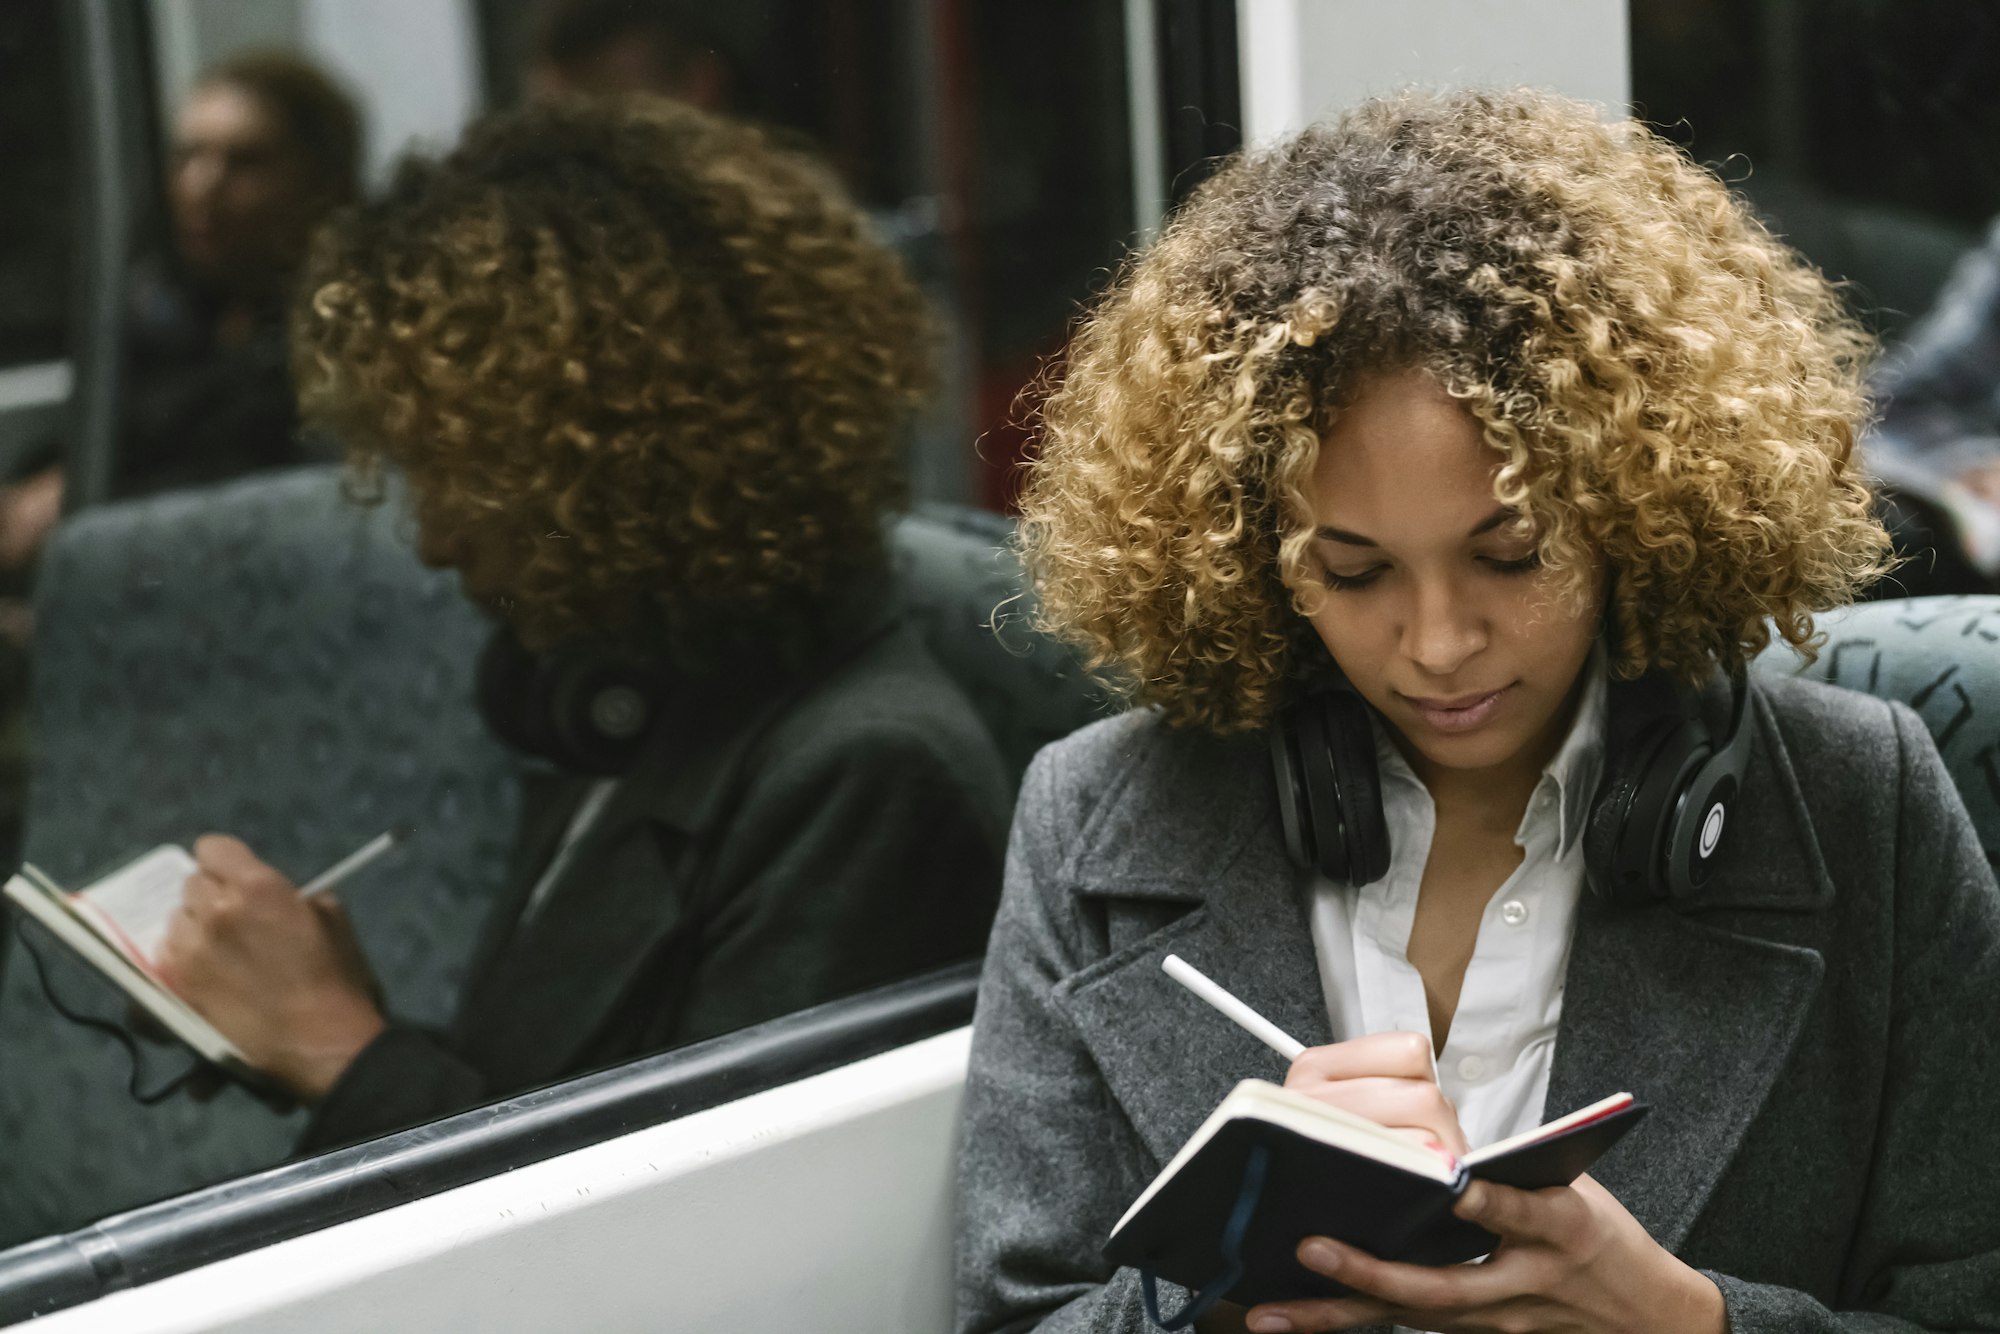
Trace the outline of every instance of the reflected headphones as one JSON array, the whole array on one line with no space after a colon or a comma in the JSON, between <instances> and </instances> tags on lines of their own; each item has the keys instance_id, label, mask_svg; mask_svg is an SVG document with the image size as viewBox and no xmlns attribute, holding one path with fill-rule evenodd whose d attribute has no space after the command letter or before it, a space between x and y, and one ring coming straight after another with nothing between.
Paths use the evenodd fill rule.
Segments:
<instances>
[{"instance_id":1,"label":"reflected headphones","mask_svg":"<svg viewBox=\"0 0 2000 1334\"><path fill-rule=\"evenodd\" d=\"M1740 665L1726 675L1718 669L1710 678L1729 693L1729 723L1719 745L1704 717L1701 691L1657 675L1610 684L1604 772L1590 809L1582 839L1587 881L1599 898L1626 905L1687 898L1711 880L1733 800L1741 788L1750 750L1747 677ZM1347 683L1306 697L1277 716L1268 732L1285 846L1296 865L1357 886L1379 880L1389 869L1390 851L1368 706Z\"/></svg>"},{"instance_id":2,"label":"reflected headphones","mask_svg":"<svg viewBox=\"0 0 2000 1334\"><path fill-rule=\"evenodd\" d=\"M525 648L511 632L500 628L489 639L478 661L475 688L477 706L489 729L507 745L576 773L609 776L623 772L637 755L660 712L666 676L657 665L597 641L576 641L539 655Z\"/></svg>"}]
</instances>

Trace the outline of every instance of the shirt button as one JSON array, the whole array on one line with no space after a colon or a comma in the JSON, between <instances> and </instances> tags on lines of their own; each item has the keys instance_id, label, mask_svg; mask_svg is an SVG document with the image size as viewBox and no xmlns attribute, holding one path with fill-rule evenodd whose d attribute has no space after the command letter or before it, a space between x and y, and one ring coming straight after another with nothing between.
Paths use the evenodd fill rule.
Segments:
<instances>
[{"instance_id":1,"label":"shirt button","mask_svg":"<svg viewBox=\"0 0 2000 1334\"><path fill-rule=\"evenodd\" d=\"M1509 926L1519 926L1529 918L1529 908L1519 899L1509 899L1501 905L1500 914L1503 921Z\"/></svg>"},{"instance_id":2,"label":"shirt button","mask_svg":"<svg viewBox=\"0 0 2000 1334\"><path fill-rule=\"evenodd\" d=\"M1468 1082L1476 1082L1486 1074L1486 1064L1483 1059L1477 1056L1466 1056L1457 1063L1457 1072L1460 1078Z\"/></svg>"}]
</instances>

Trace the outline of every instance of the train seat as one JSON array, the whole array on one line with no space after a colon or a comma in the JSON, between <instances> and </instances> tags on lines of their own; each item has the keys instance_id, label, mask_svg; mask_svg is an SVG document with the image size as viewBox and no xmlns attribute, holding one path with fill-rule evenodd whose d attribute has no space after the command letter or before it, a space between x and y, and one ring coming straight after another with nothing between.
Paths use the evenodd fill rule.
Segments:
<instances>
[{"instance_id":1,"label":"train seat","mask_svg":"<svg viewBox=\"0 0 2000 1334\"><path fill-rule=\"evenodd\" d=\"M1862 603L1818 618L1828 640L1810 666L1782 644L1766 650L1753 665L1760 672L1803 675L1909 704L1926 724L1965 803L1989 860L2000 868L2000 594L1932 597Z\"/></svg>"}]
</instances>

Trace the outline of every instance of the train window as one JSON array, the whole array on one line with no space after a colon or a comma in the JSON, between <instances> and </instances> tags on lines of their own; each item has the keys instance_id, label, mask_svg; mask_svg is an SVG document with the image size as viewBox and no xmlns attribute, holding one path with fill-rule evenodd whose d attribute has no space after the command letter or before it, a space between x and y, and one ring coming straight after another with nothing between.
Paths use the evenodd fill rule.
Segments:
<instances>
[{"instance_id":1,"label":"train window","mask_svg":"<svg viewBox=\"0 0 2000 1334\"><path fill-rule=\"evenodd\" d=\"M71 144L67 129L69 110L61 63L58 7L54 0L24 0L0 13L0 118L15 145L0 162L0 189L12 203L0 218L0 369L57 362L63 358L70 254Z\"/></svg>"},{"instance_id":2,"label":"train window","mask_svg":"<svg viewBox=\"0 0 2000 1334\"><path fill-rule=\"evenodd\" d=\"M1784 235L1829 272L1856 284L1855 297L1879 329L1893 336L1924 311L1956 257L2000 210L2000 166L1988 150L2000 128L2000 94L1983 74L2000 50L2000 14L1935 0L1893 7L1864 0L1807 5L1781 0L1745 5L1717 2L1630 6L1635 109L1746 193Z\"/></svg>"},{"instance_id":3,"label":"train window","mask_svg":"<svg viewBox=\"0 0 2000 1334\"><path fill-rule=\"evenodd\" d=\"M1883 483L1879 505L1905 564L1878 586L1884 596L2000 591L2000 421L1991 388L2000 368L2000 163L1990 149L2000 131L2000 88L1986 75L2000 55L2000 12L1936 0L1890 5L1871 0L1761 0L1754 4L1701 0L1692 4L1630 4L1633 97L1638 111L1745 193L1775 230L1830 275L1847 281L1855 312L1881 338L1882 354L1871 375L1882 420L1862 440L1862 459Z\"/></svg>"},{"instance_id":4,"label":"train window","mask_svg":"<svg viewBox=\"0 0 2000 1334\"><path fill-rule=\"evenodd\" d=\"M190 848L199 870L167 878L151 936L117 919L157 987L190 1003L227 1075L196 1061L98 968L25 914L9 915L0 954L0 1246L20 1247L147 1203L755 1025L976 957L994 904L1013 789L1032 751L1103 709L1070 657L993 614L1019 592L1005 515L1032 384L1137 231L1125 6L1022 7L991 0L772 0L728 6L588 0L86 0L79 41L114 43L125 77L86 84L133 161L102 237L123 252L90 277L96 331L19 323L36 357L99 342L74 370L83 412L0 492L44 504L13 536L22 546L24 678L0 690L26 786L17 853L63 888L85 889L152 848ZM0 22L0 69L53 67L54 4L14 6ZM6 124L56 125L39 103L77 97L59 80L37 95L4 82ZM53 200L77 167L58 156L1 165ZM63 265L19 260L0 246L0 304ZM373 851L324 895L299 890L360 847Z\"/></svg>"},{"instance_id":5,"label":"train window","mask_svg":"<svg viewBox=\"0 0 2000 1334\"><path fill-rule=\"evenodd\" d=\"M63 34L57 0L23 0L0 11L0 125L12 147L0 159L0 197L10 201L0 212L0 484L22 477L59 437L73 377L66 344L71 295L74 183L70 114L62 62ZM25 683L29 554L8 536L53 507L51 496L0 486L0 697L20 697ZM24 761L20 733L0 718L0 853L10 852L18 825Z\"/></svg>"}]
</instances>

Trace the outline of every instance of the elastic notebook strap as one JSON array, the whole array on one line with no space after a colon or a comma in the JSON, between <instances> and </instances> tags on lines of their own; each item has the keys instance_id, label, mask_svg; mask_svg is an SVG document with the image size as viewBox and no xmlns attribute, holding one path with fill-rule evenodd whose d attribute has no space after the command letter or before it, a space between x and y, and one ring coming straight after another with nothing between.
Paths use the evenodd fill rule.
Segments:
<instances>
[{"instance_id":1,"label":"elastic notebook strap","mask_svg":"<svg viewBox=\"0 0 2000 1334\"><path fill-rule=\"evenodd\" d=\"M45 998L63 1019L113 1037L124 1049L131 1065L127 1091L134 1101L145 1106L156 1105L181 1090L200 1068L199 1064L190 1067L149 1093L140 1089L143 1061L135 1039L127 1029L116 1022L76 1011L65 1004L51 984L41 954L25 932L16 926L15 938L31 960Z\"/></svg>"},{"instance_id":2,"label":"elastic notebook strap","mask_svg":"<svg viewBox=\"0 0 2000 1334\"><path fill-rule=\"evenodd\" d=\"M1243 1267L1241 1246L1261 1197L1269 1164L1269 1150L1264 1144L1254 1144L1250 1150L1238 1195L1221 1237L1222 1271L1192 1295L1182 1310L1169 1319L1162 1319L1159 1308L1155 1276L1150 1269L1141 1267L1140 1276L1143 1300L1148 1318L1159 1329L1169 1331L1184 1329L1212 1308L1242 1277Z\"/></svg>"}]
</instances>

